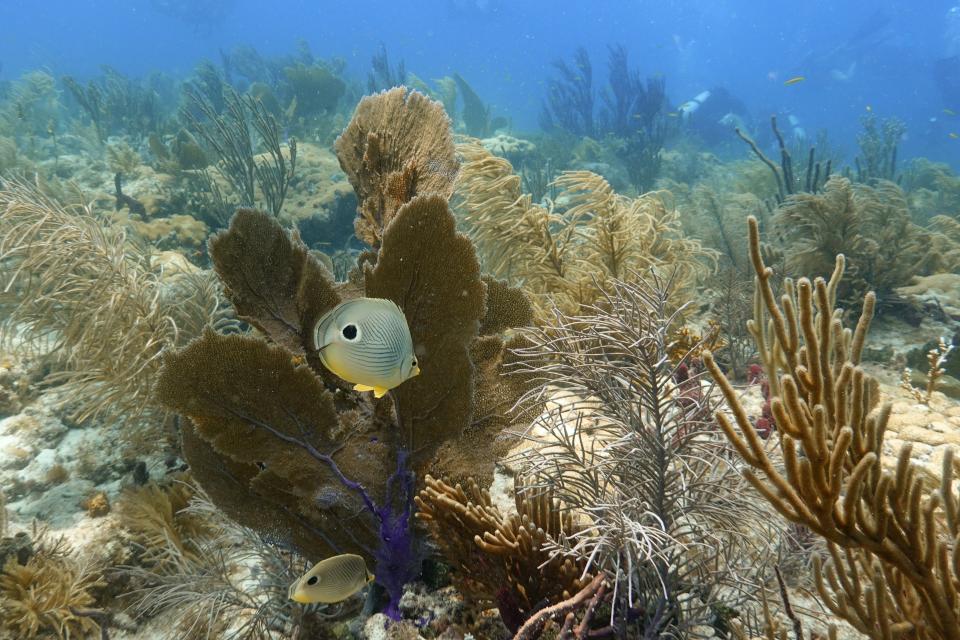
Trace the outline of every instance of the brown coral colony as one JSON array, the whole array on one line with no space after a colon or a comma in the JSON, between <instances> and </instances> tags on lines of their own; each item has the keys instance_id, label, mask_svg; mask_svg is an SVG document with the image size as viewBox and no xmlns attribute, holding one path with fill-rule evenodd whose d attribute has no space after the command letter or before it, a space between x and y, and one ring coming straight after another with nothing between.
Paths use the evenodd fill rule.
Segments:
<instances>
[{"instance_id":1,"label":"brown coral colony","mask_svg":"<svg viewBox=\"0 0 960 640\"><path fill-rule=\"evenodd\" d=\"M475 385L471 351L482 322L506 328L496 315L516 311L490 307L471 242L457 231L447 204L456 165L449 121L440 105L413 91L397 88L364 99L336 145L341 164L358 196L357 236L371 247L362 270L362 292L334 283L325 269L310 256L296 235L289 235L268 215L252 210L238 211L229 229L210 240L210 255L239 317L259 329L263 337L207 333L184 349L166 356L157 387L160 400L192 420L183 450L198 481L218 503L242 522L278 530L311 558L348 551L366 556L389 596L386 613L394 617L403 586L418 575L419 537L412 524L413 499L425 471L444 467L434 456L440 448L464 437L477 438L482 427L472 423L473 404L496 383L493 377ZM309 337L318 318L340 300L358 295L393 300L405 313L423 372L379 400L352 392L319 364ZM478 460L458 460L478 481L490 483L492 467L488 452L477 449ZM305 353L310 367L295 367L290 357ZM493 347L493 368L504 344ZM438 163L450 171L430 170L428 163ZM237 466L228 483L224 473Z\"/></svg>"}]
</instances>

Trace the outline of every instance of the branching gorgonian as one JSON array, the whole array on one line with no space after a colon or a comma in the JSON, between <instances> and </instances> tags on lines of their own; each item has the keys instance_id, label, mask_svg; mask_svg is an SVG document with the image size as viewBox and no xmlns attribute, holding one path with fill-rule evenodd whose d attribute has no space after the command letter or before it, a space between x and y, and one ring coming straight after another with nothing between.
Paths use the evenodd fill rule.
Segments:
<instances>
[{"instance_id":1,"label":"branching gorgonian","mask_svg":"<svg viewBox=\"0 0 960 640\"><path fill-rule=\"evenodd\" d=\"M716 406L710 385L700 379L700 364L687 352L676 365L668 356L681 309L669 300L670 282L652 273L630 275L629 282L614 280L598 302L575 317L557 311L552 325L528 331L530 345L520 350L520 371L536 380L520 407L537 408L524 435L527 444L514 460L524 476L535 479L533 490L549 489L578 516L583 529L552 541L553 553L585 558L586 572L605 571L613 581L611 624L616 622L648 637L696 632L697 625L717 624L718 611L739 607L757 591L769 550L767 541L778 539L770 518L759 514L751 493L739 476L738 462L710 417Z\"/></svg>"},{"instance_id":2,"label":"branching gorgonian","mask_svg":"<svg viewBox=\"0 0 960 640\"><path fill-rule=\"evenodd\" d=\"M200 489L190 486L196 492L187 507L177 513L182 516L204 522L211 534L194 537L190 542L194 552L188 556L174 540L169 541L168 557L174 561L164 565L118 567L139 587L129 593L131 613L137 618L150 618L165 612L175 612L167 637L180 639L221 638L229 640L268 640L279 637L310 637L326 620L349 613L353 602L331 608L323 605L298 605L288 598L288 586L309 568L300 557L265 541L259 534L230 520L219 511Z\"/></svg>"},{"instance_id":3,"label":"branching gorgonian","mask_svg":"<svg viewBox=\"0 0 960 640\"><path fill-rule=\"evenodd\" d=\"M0 341L6 349L46 353L54 366L44 382L58 386L63 404L69 404L72 419L79 422L98 418L132 425L124 434L128 444L136 442L139 434L156 443L156 431L149 428L161 423L167 412L152 397L152 388L164 349L185 344L209 325L221 331L235 330L237 324L225 307L218 282L211 272L199 270L181 259L165 265L161 254L82 204L59 202L39 185L10 178L0 183Z\"/></svg>"}]
</instances>

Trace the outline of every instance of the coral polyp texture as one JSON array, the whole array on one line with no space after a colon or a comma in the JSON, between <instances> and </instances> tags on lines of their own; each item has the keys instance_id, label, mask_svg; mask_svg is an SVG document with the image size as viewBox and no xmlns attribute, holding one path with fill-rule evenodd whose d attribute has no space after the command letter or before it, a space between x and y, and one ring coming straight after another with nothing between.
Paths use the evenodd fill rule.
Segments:
<instances>
[{"instance_id":1,"label":"coral polyp texture","mask_svg":"<svg viewBox=\"0 0 960 640\"><path fill-rule=\"evenodd\" d=\"M445 199L450 197L458 168L454 150L450 122L441 105L418 92L399 87L360 101L350 123L337 140L335 146L340 164L351 183L360 203L356 227L358 237L374 248L379 248L384 230L403 204L420 194L435 194Z\"/></svg>"}]
</instances>

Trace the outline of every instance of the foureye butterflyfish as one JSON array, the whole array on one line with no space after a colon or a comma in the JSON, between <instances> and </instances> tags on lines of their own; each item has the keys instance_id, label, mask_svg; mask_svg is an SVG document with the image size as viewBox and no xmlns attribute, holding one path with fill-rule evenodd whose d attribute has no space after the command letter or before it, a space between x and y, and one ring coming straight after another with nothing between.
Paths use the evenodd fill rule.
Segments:
<instances>
[{"instance_id":1,"label":"foureye butterflyfish","mask_svg":"<svg viewBox=\"0 0 960 640\"><path fill-rule=\"evenodd\" d=\"M288 595L291 600L304 604L317 603L338 603L357 593L375 578L367 569L365 561L361 556L353 554L341 554L321 561L300 578L290 585Z\"/></svg>"},{"instance_id":2,"label":"foureye butterflyfish","mask_svg":"<svg viewBox=\"0 0 960 640\"><path fill-rule=\"evenodd\" d=\"M324 315L314 329L314 343L323 364L333 373L354 385L356 391L373 391L377 398L420 373L409 327L401 309L391 300L375 298L356 298L341 303Z\"/></svg>"}]
</instances>

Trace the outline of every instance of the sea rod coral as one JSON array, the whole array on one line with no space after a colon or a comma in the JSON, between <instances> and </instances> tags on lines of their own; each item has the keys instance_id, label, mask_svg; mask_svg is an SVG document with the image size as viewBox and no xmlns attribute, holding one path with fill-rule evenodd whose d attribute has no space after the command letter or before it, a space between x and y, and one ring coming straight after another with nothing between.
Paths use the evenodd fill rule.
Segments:
<instances>
[{"instance_id":1,"label":"sea rod coral","mask_svg":"<svg viewBox=\"0 0 960 640\"><path fill-rule=\"evenodd\" d=\"M516 398L515 384L498 380L505 344L496 332L531 316L522 296L481 275L471 242L457 231L447 203L456 164L447 117L440 104L400 87L363 99L337 145L340 160L359 199L358 236L372 248L361 257L359 282L336 284L298 239L261 211L240 210L227 230L210 240L210 255L237 314L258 329L259 335L221 335L211 330L182 350L167 355L158 382L158 395L169 407L190 418L184 429L184 451L195 477L217 505L241 523L287 541L313 562L333 553L357 553L373 563L372 572L389 597L385 612L396 620L404 584L417 576L419 544L412 526L413 499L425 471L462 478L465 470L488 483L501 445L488 446L506 425L500 415ZM322 367L311 339L316 321L339 301L362 295L393 300L405 313L422 373L378 399L357 393ZM454 170L438 172L433 162Z\"/></svg>"},{"instance_id":2,"label":"sea rod coral","mask_svg":"<svg viewBox=\"0 0 960 640\"><path fill-rule=\"evenodd\" d=\"M772 272L762 258L757 220L749 219L751 260L756 274L757 312L751 326L770 385L771 407L780 436L778 449L783 461L779 466L748 418L736 392L709 354L704 360L733 411L733 420L724 411L715 414L728 439L750 467L745 478L785 517L808 528L826 542L827 560L815 556L814 571L817 590L827 608L866 636L879 640L908 637L923 640L957 640L960 636L960 568L958 561L960 530L960 498L954 485L953 450L945 452L940 486L929 491L911 460L911 444L901 447L894 470L882 465L885 429L891 416L891 405L880 401L877 382L859 364L877 300L872 292L867 294L855 330L842 327L842 311L835 306L845 261L841 254L830 279L787 281L784 294L778 302L771 287Z\"/></svg>"}]
</instances>

